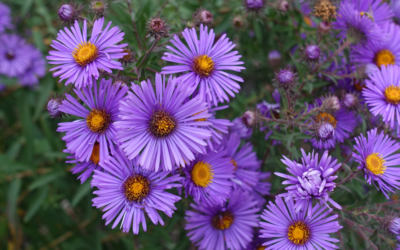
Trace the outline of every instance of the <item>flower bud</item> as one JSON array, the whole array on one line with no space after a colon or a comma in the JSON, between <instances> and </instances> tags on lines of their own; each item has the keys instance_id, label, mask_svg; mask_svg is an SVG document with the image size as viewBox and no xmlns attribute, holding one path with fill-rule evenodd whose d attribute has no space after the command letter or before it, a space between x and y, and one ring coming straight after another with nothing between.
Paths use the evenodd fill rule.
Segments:
<instances>
[{"instance_id":1,"label":"flower bud","mask_svg":"<svg viewBox=\"0 0 400 250\"><path fill-rule=\"evenodd\" d=\"M340 108L340 102L338 98L339 97L333 96L329 96L325 98L324 98L322 102L322 108L325 112L332 113L337 112Z\"/></svg>"},{"instance_id":2,"label":"flower bud","mask_svg":"<svg viewBox=\"0 0 400 250\"><path fill-rule=\"evenodd\" d=\"M65 23L63 24L67 23L71 24L72 23L76 20L81 21L82 19L81 15L80 17L81 11L81 7L77 4L71 3L69 4L63 4L58 11L58 15L60 19L61 20Z\"/></svg>"},{"instance_id":3,"label":"flower bud","mask_svg":"<svg viewBox=\"0 0 400 250\"><path fill-rule=\"evenodd\" d=\"M321 34L325 34L329 32L331 28L331 24L330 23L325 21L321 21L318 26L318 30Z\"/></svg>"},{"instance_id":4,"label":"flower bud","mask_svg":"<svg viewBox=\"0 0 400 250\"><path fill-rule=\"evenodd\" d=\"M318 60L320 56L320 50L318 46L316 45L307 45L304 51L305 55L305 58L310 61L318 61Z\"/></svg>"},{"instance_id":5,"label":"flower bud","mask_svg":"<svg viewBox=\"0 0 400 250\"><path fill-rule=\"evenodd\" d=\"M254 111L246 111L242 118L243 123L248 127L252 127L255 123L256 117L256 115Z\"/></svg>"},{"instance_id":6,"label":"flower bud","mask_svg":"<svg viewBox=\"0 0 400 250\"><path fill-rule=\"evenodd\" d=\"M279 71L280 72L275 74L275 79L278 83L278 87L280 87L286 89L290 88L294 83L296 78L296 74L294 73L289 69L282 69Z\"/></svg>"},{"instance_id":7,"label":"flower bud","mask_svg":"<svg viewBox=\"0 0 400 250\"><path fill-rule=\"evenodd\" d=\"M271 66L275 68L276 67L280 64L281 59L281 55L278 50L273 50L269 52L268 57L269 62L271 65Z\"/></svg>"},{"instance_id":8,"label":"flower bud","mask_svg":"<svg viewBox=\"0 0 400 250\"><path fill-rule=\"evenodd\" d=\"M264 0L245 0L245 5L248 10L252 11L256 11L256 12L261 10L264 6Z\"/></svg>"},{"instance_id":9,"label":"flower bud","mask_svg":"<svg viewBox=\"0 0 400 250\"><path fill-rule=\"evenodd\" d=\"M284 12L288 11L289 7L289 2L288 4L287 0L280 0L278 3L278 10L279 10L283 12Z\"/></svg>"},{"instance_id":10,"label":"flower bud","mask_svg":"<svg viewBox=\"0 0 400 250\"><path fill-rule=\"evenodd\" d=\"M389 232L395 235L399 235L400 233L400 218L397 218L397 217L390 221L390 222L388 226L388 228Z\"/></svg>"},{"instance_id":11,"label":"flower bud","mask_svg":"<svg viewBox=\"0 0 400 250\"><path fill-rule=\"evenodd\" d=\"M48 103L47 108L48 111L51 118L55 118L62 117L63 113L59 109L62 103L62 98L58 96L51 98Z\"/></svg>"},{"instance_id":12,"label":"flower bud","mask_svg":"<svg viewBox=\"0 0 400 250\"><path fill-rule=\"evenodd\" d=\"M106 11L108 4L107 4L102 1L93 1L92 3L91 1L90 8L92 12L94 12L97 17L103 17L106 13Z\"/></svg>"},{"instance_id":13,"label":"flower bud","mask_svg":"<svg viewBox=\"0 0 400 250\"><path fill-rule=\"evenodd\" d=\"M149 36L159 37L159 36L163 37L167 37L168 36L169 28L164 20L164 19L157 17L155 18L150 18L150 19L147 23L147 25Z\"/></svg>"},{"instance_id":14,"label":"flower bud","mask_svg":"<svg viewBox=\"0 0 400 250\"><path fill-rule=\"evenodd\" d=\"M343 97L343 103L344 107L349 108L347 109L351 109L355 107L357 103L357 98L354 94L350 93L346 93Z\"/></svg>"},{"instance_id":15,"label":"flower bud","mask_svg":"<svg viewBox=\"0 0 400 250\"><path fill-rule=\"evenodd\" d=\"M208 10L199 8L194 14L193 17L194 22L196 25L205 24L210 24L213 20L213 16Z\"/></svg>"},{"instance_id":16,"label":"flower bud","mask_svg":"<svg viewBox=\"0 0 400 250\"><path fill-rule=\"evenodd\" d=\"M325 123L320 124L316 132L316 138L321 140L324 141L332 139L334 136L335 132L334 128L332 124L328 122L323 122Z\"/></svg>"},{"instance_id":17,"label":"flower bud","mask_svg":"<svg viewBox=\"0 0 400 250\"><path fill-rule=\"evenodd\" d=\"M242 18L240 16L236 16L236 18L235 16L232 22L234 27L238 29L243 27L244 23Z\"/></svg>"}]
</instances>

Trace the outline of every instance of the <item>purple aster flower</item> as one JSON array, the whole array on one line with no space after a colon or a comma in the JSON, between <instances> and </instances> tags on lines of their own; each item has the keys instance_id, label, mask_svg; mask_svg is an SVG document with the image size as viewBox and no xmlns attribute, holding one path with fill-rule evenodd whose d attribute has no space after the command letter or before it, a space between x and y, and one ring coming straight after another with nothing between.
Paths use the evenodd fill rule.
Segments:
<instances>
[{"instance_id":1,"label":"purple aster flower","mask_svg":"<svg viewBox=\"0 0 400 250\"><path fill-rule=\"evenodd\" d=\"M75 88L74 91L78 97L88 107L85 107L70 95L66 93L66 99L62 101L59 111L68 114L84 118L71 122L59 123L58 132L66 132L66 134L62 139L66 142L66 146L70 154L73 154L78 161L83 162L88 162L91 156L93 147L97 141L100 145L100 164L109 157L109 152L114 153L115 149L115 139L117 132L115 124L118 119L119 112L118 110L119 102L128 90L127 86L120 84L112 84L112 80L101 79L99 87L95 84L90 87L85 87L80 90Z\"/></svg>"},{"instance_id":2,"label":"purple aster flower","mask_svg":"<svg viewBox=\"0 0 400 250\"><path fill-rule=\"evenodd\" d=\"M198 39L195 28L190 29L185 29L182 34L188 44L189 48L183 44L176 34L171 42L176 48L169 46L166 47L172 52L166 52L162 58L167 61L178 63L181 65L167 66L162 69L162 74L166 74L185 73L177 78L182 80L187 84L189 88L199 88L199 94L204 97L207 102L216 106L220 102L229 101L228 94L234 98L234 92L238 93L240 86L236 81L243 82L243 79L235 75L225 72L225 70L231 70L239 72L245 68L239 65L244 63L238 60L241 58L237 51L230 51L236 46L226 37L226 33L222 35L214 45L215 35L212 29L208 32L208 27L201 24L200 29L200 39Z\"/></svg>"},{"instance_id":3,"label":"purple aster flower","mask_svg":"<svg viewBox=\"0 0 400 250\"><path fill-rule=\"evenodd\" d=\"M0 73L1 73L9 77L15 77L23 74L30 64L32 51L32 47L25 44L25 40L16 35L12 34L12 35L5 34L0 36Z\"/></svg>"},{"instance_id":4,"label":"purple aster flower","mask_svg":"<svg viewBox=\"0 0 400 250\"><path fill-rule=\"evenodd\" d=\"M185 188L187 198L188 194L192 196L196 202L200 203L201 202L210 205L217 204L221 204L226 201L231 191L232 182L230 181L234 176L234 166L230 157L226 157L227 150L212 151L209 148L205 154L198 154L195 160L190 162L187 166L183 168L186 177L183 181L183 185Z\"/></svg>"},{"instance_id":5,"label":"purple aster flower","mask_svg":"<svg viewBox=\"0 0 400 250\"><path fill-rule=\"evenodd\" d=\"M398 165L400 165L400 154L393 154L400 149L400 144L393 140L382 132L379 135L376 128L367 132L367 139L362 134L358 137L355 138L356 142L354 146L355 151L352 155L359 164L358 169L363 170L365 174L365 178L369 184L373 183L376 187L382 191L385 196L389 199L387 192L395 192L395 189L400 189L400 183L399 185L400 175Z\"/></svg>"},{"instance_id":6,"label":"purple aster flower","mask_svg":"<svg viewBox=\"0 0 400 250\"><path fill-rule=\"evenodd\" d=\"M261 245L265 242L265 239L262 238L261 239L259 230L255 230L253 235L253 239L247 247L246 250L264 250L267 248L264 246Z\"/></svg>"},{"instance_id":7,"label":"purple aster flower","mask_svg":"<svg viewBox=\"0 0 400 250\"><path fill-rule=\"evenodd\" d=\"M180 200L180 197L167 192L164 190L182 186L177 183L181 178L177 175L168 176L170 172L162 172L156 173L139 167L137 160L128 160L122 151L117 150L113 157L102 165L106 171L94 170L92 186L96 186L99 190L92 192L98 196L93 199L93 206L100 208L105 212L102 218L106 220L106 225L115 220L111 228L115 228L121 221L121 226L124 232L129 232L132 225L133 234L138 234L140 222L144 231L147 229L145 215L146 213L154 224L158 224L165 225L158 211L164 212L167 216L171 217L176 208L174 203Z\"/></svg>"},{"instance_id":8,"label":"purple aster flower","mask_svg":"<svg viewBox=\"0 0 400 250\"><path fill-rule=\"evenodd\" d=\"M389 65L386 67L382 67L380 71L374 71L370 76L370 80L366 80L366 84L367 88L364 88L362 94L369 108L371 113L376 116L382 116L384 123L390 123L391 128L396 124L400 124L400 118L399 120L400 112L400 67L396 65Z\"/></svg>"},{"instance_id":9,"label":"purple aster flower","mask_svg":"<svg viewBox=\"0 0 400 250\"><path fill-rule=\"evenodd\" d=\"M266 180L270 177L271 173L267 172L259 172L258 175L258 180L254 187L252 194L257 202L257 207L262 208L265 204L266 201L265 198L266 195L270 194L271 185L272 184Z\"/></svg>"},{"instance_id":10,"label":"purple aster flower","mask_svg":"<svg viewBox=\"0 0 400 250\"><path fill-rule=\"evenodd\" d=\"M326 140L322 140L315 138L311 140L313 147L320 149L330 149L335 147L337 143L343 143L345 139L348 139L355 128L356 128L357 124L356 114L352 111L347 110L344 106L337 112L332 114L332 113L321 112L316 116L314 118L316 123L329 123L333 126L334 130L332 135L332 139L326 138ZM324 130L326 132L330 130Z\"/></svg>"},{"instance_id":11,"label":"purple aster flower","mask_svg":"<svg viewBox=\"0 0 400 250\"><path fill-rule=\"evenodd\" d=\"M99 75L99 68L111 74L113 69L123 70L122 64L114 59L120 59L127 53L123 53L123 48L128 44L117 45L117 43L123 40L124 33L117 27L110 28L111 24L110 21L103 31L104 18L100 18L95 21L93 26L92 34L88 42L87 35L87 23L84 19L82 32L77 21L70 29L66 28L58 33L57 40L54 40L51 46L55 49L49 52L50 56L47 56L49 63L59 65L49 71L57 71L52 75L55 77L60 76L60 80L67 79L65 84L74 83L77 88L93 85L93 78L98 79Z\"/></svg>"},{"instance_id":12,"label":"purple aster flower","mask_svg":"<svg viewBox=\"0 0 400 250\"><path fill-rule=\"evenodd\" d=\"M363 65L367 65L370 67L374 67L376 71L383 66L392 65L400 65L400 48L398 45L400 42L400 27L392 23L388 23L381 29L388 34L388 39L384 41L377 41L371 40L364 44L359 44L353 47L351 51L351 61L354 63Z\"/></svg>"},{"instance_id":13,"label":"purple aster flower","mask_svg":"<svg viewBox=\"0 0 400 250\"><path fill-rule=\"evenodd\" d=\"M380 28L393 17L393 13L387 4L377 0L343 0L340 5L336 21L333 23L333 27L340 30L340 35L343 39L348 35L355 37L362 41L369 40L381 41L387 39L386 35Z\"/></svg>"},{"instance_id":14,"label":"purple aster flower","mask_svg":"<svg viewBox=\"0 0 400 250\"><path fill-rule=\"evenodd\" d=\"M43 57L41 52L32 46L30 46L32 51L29 65L24 72L20 75L18 75L19 83L20 81L21 85L28 86L38 84L39 80L39 78L44 76L46 73L46 63Z\"/></svg>"},{"instance_id":15,"label":"purple aster flower","mask_svg":"<svg viewBox=\"0 0 400 250\"><path fill-rule=\"evenodd\" d=\"M328 155L328 151L325 151L319 162L318 159L318 154L310 153L306 156L305 150L301 149L302 154L301 163L290 160L286 157L281 161L288 167L287 170L291 175L284 174L275 172L276 175L287 179L289 179L281 183L285 185L291 185L286 188L288 192L279 196L285 197L286 201L290 200L292 196L296 202L294 209L298 212L301 210L306 210L307 206L311 206L313 200L317 201L323 204L327 205L328 202L338 209L341 209L341 206L329 197L329 192L333 191L336 185L334 181L337 177L334 173L340 168L341 164L337 164L337 160L332 161L332 157ZM310 207L308 212L311 212Z\"/></svg>"},{"instance_id":16,"label":"purple aster flower","mask_svg":"<svg viewBox=\"0 0 400 250\"><path fill-rule=\"evenodd\" d=\"M9 29L13 27L11 23L11 13L10 8L6 5L2 3L0 3L0 34L4 32L6 30L4 29Z\"/></svg>"},{"instance_id":17,"label":"purple aster flower","mask_svg":"<svg viewBox=\"0 0 400 250\"><path fill-rule=\"evenodd\" d=\"M168 171L172 170L176 166L183 166L187 163L195 159L195 153L203 153L207 144L206 140L211 138L212 133L207 129L212 123L200 119L207 119L213 116L208 112L207 103L197 96L188 101L185 100L191 95L192 90L188 88L185 83L178 81L176 78L170 77L166 86L166 79L159 74L156 74L155 83L156 92L155 94L150 80L141 82L141 87L132 83L131 91L128 94L120 103L121 121L117 122L116 126L120 129L117 139L120 143L120 148L122 148L130 160L139 156L139 164L146 169L157 171L161 168Z\"/></svg>"},{"instance_id":18,"label":"purple aster flower","mask_svg":"<svg viewBox=\"0 0 400 250\"><path fill-rule=\"evenodd\" d=\"M398 1L391 1L391 8L394 14L394 17L397 22L400 20L400 2Z\"/></svg>"},{"instance_id":19,"label":"purple aster flower","mask_svg":"<svg viewBox=\"0 0 400 250\"><path fill-rule=\"evenodd\" d=\"M233 184L234 191L238 189L248 192L252 192L255 186L258 182L259 178L261 163L257 158L256 154L253 150L253 146L249 141L241 146L241 140L238 134L231 134L225 136L222 145L216 150L220 151L226 149L227 151L226 156L230 158L232 163L234 167L234 176L231 180Z\"/></svg>"},{"instance_id":20,"label":"purple aster flower","mask_svg":"<svg viewBox=\"0 0 400 250\"><path fill-rule=\"evenodd\" d=\"M333 215L326 217L330 214L331 210L320 204L316 204L314 207L310 206L309 208L299 212L295 211L294 199L290 198L284 202L281 197L276 197L275 204L270 201L266 208L263 212L261 216L262 221L259 223L262 229L260 231L260 238L268 238L263 245L270 250L295 249L338 249L338 247L330 242L339 242L338 239L333 238L329 235L338 231L343 227L335 220L339 215Z\"/></svg>"},{"instance_id":21,"label":"purple aster flower","mask_svg":"<svg viewBox=\"0 0 400 250\"><path fill-rule=\"evenodd\" d=\"M232 121L233 125L234 126L230 127L230 133L234 133L239 135L241 139L245 139L246 140L250 138L252 134L253 131L252 128L250 128L244 125L241 117L237 117Z\"/></svg>"},{"instance_id":22,"label":"purple aster flower","mask_svg":"<svg viewBox=\"0 0 400 250\"><path fill-rule=\"evenodd\" d=\"M209 206L203 203L191 204L195 211L186 211L185 218L187 222L185 229L189 231L188 235L192 242L196 243L199 249L210 250L244 249L251 242L253 235L253 227L257 227L258 217L256 213L260 210L255 207L256 203L251 195L246 195L241 192L232 192L228 202L221 205L217 205Z\"/></svg>"}]
</instances>

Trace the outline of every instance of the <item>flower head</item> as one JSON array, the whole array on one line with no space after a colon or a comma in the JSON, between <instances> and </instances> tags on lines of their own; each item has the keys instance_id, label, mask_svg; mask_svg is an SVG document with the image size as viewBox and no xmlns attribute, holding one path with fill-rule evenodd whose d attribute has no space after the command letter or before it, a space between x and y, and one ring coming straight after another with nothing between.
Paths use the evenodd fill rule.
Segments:
<instances>
[{"instance_id":1,"label":"flower head","mask_svg":"<svg viewBox=\"0 0 400 250\"><path fill-rule=\"evenodd\" d=\"M132 83L131 91L128 94L120 103L121 121L115 123L120 131L117 139L128 158L132 159L139 156L138 163L146 169L157 171L161 168L168 171L172 170L177 166L185 166L185 162L187 163L195 159L195 153L203 153L207 144L206 140L211 138L211 133L207 128L213 124L206 119L212 116L208 111L207 103L197 96L188 101L185 100L192 94L192 91L186 87L186 83L178 81L176 78L170 77L166 85L166 78L156 73L155 82L155 94L150 80L141 82L141 87Z\"/></svg>"},{"instance_id":2,"label":"flower head","mask_svg":"<svg viewBox=\"0 0 400 250\"><path fill-rule=\"evenodd\" d=\"M115 45L123 40L124 33L120 31L118 27L114 27L110 29L111 23L110 21L103 31L104 18L100 18L94 22L91 38L87 40L87 24L86 19L83 23L83 28L82 32L77 21L70 29L60 30L57 38L51 46L55 49L49 52L50 56L47 56L49 63L59 65L50 70L55 72L53 76L60 76L60 80L66 80L65 84L74 83L77 88L81 88L87 86L91 86L95 79L99 79L99 70L103 70L107 72L111 73L113 69L123 70L121 63L115 60L122 58L125 54L122 49L127 44Z\"/></svg>"},{"instance_id":3,"label":"flower head","mask_svg":"<svg viewBox=\"0 0 400 250\"><path fill-rule=\"evenodd\" d=\"M316 246L320 246L323 249L338 249L338 247L330 242L340 242L336 238L331 238L329 234L337 232L343 227L335 220L339 215L328 216L331 211L321 204L317 204L314 206L307 207L303 210L299 212L295 211L295 205L293 200L290 196L284 203L280 197L276 197L275 204L270 201L266 209L262 212L260 226L261 238L268 238L262 246L267 246L267 249L275 250L288 249L315 249Z\"/></svg>"},{"instance_id":4,"label":"flower head","mask_svg":"<svg viewBox=\"0 0 400 250\"><path fill-rule=\"evenodd\" d=\"M185 229L189 231L188 235L192 242L196 243L199 249L211 250L218 249L244 249L251 241L253 234L253 227L257 226L258 217L257 213L259 209L255 207L256 203L251 195L245 195L241 192L233 192L230 196L228 201L222 204L210 206L200 203L190 205L195 211L187 210L185 218L187 222Z\"/></svg>"},{"instance_id":5,"label":"flower head","mask_svg":"<svg viewBox=\"0 0 400 250\"><path fill-rule=\"evenodd\" d=\"M319 60L321 53L321 52L318 46L316 45L307 45L304 50L304 55L306 60L315 62Z\"/></svg>"},{"instance_id":6,"label":"flower head","mask_svg":"<svg viewBox=\"0 0 400 250\"><path fill-rule=\"evenodd\" d=\"M275 80L277 83L277 87L283 88L284 89L288 89L294 86L296 82L296 73L295 73L289 69L282 69L277 73L275 73Z\"/></svg>"},{"instance_id":7,"label":"flower head","mask_svg":"<svg viewBox=\"0 0 400 250\"><path fill-rule=\"evenodd\" d=\"M176 34L170 42L177 48L166 46L171 51L165 53L162 59L180 64L178 65L164 67L161 74L167 74L184 73L177 80L182 80L187 86L187 88L198 88L201 96L210 104L217 106L218 102L230 101L228 95L235 97L234 93L238 93L240 86L236 81L243 82L243 79L235 75L227 73L226 70L230 70L240 72L245 67L237 66L244 63L238 60L241 58L237 51L230 51L236 46L223 34L214 44L215 38L215 34L212 29L209 32L207 26L200 25L200 39L198 39L195 28L185 29L182 34L187 43L189 48L183 44Z\"/></svg>"},{"instance_id":8,"label":"flower head","mask_svg":"<svg viewBox=\"0 0 400 250\"><path fill-rule=\"evenodd\" d=\"M92 185L99 189L93 192L97 196L92 200L95 207L102 208L104 213L103 217L106 221L106 225L115 220L111 228L115 228L121 221L122 232L129 232L131 226L134 234L139 234L139 226L142 222L142 227L145 232L147 228L145 216L146 213L154 224L158 224L165 225L158 211L164 212L167 216L171 217L176 208L174 203L180 200L181 198L164 190L182 186L178 182L180 179L179 175L168 176L168 172L155 173L151 171L141 168L136 160L128 160L122 151L117 150L113 157L102 166L107 171L94 170Z\"/></svg>"},{"instance_id":9,"label":"flower head","mask_svg":"<svg viewBox=\"0 0 400 250\"><path fill-rule=\"evenodd\" d=\"M400 189L400 183L399 185L400 175L397 167L400 163L400 154L393 154L400 149L400 144L393 140L382 132L379 135L376 128L367 132L367 139L361 134L360 136L355 138L356 142L354 146L355 151L352 155L359 164L358 169L364 171L365 178L369 184L373 183L376 187L382 191L385 196L389 199L387 192L395 192L395 189Z\"/></svg>"},{"instance_id":10,"label":"flower head","mask_svg":"<svg viewBox=\"0 0 400 250\"><path fill-rule=\"evenodd\" d=\"M72 122L59 123L58 132L67 132L63 139L66 143L67 148L70 154L73 154L78 161L83 162L88 162L92 154L94 144L98 142L100 146L100 163L108 158L109 154L109 149L113 154L115 150L115 139L117 131L115 123L119 118L118 106L120 101L128 90L127 86L112 84L112 80L106 80L102 79L98 87L96 83L91 87L85 87L81 90L73 89L76 94L83 102L87 106L85 107L70 95L66 94L66 99L62 101L58 111L83 118Z\"/></svg>"},{"instance_id":11,"label":"flower head","mask_svg":"<svg viewBox=\"0 0 400 250\"><path fill-rule=\"evenodd\" d=\"M281 61L281 56L280 52L276 50L273 50L269 52L268 57L269 62L273 68L274 67L275 67L279 65Z\"/></svg>"},{"instance_id":12,"label":"flower head","mask_svg":"<svg viewBox=\"0 0 400 250\"><path fill-rule=\"evenodd\" d=\"M229 128L230 133L234 133L239 135L241 139L249 139L251 136L253 132L252 128L247 127L244 123L243 125L242 117L237 117L232 121L233 125L233 126Z\"/></svg>"},{"instance_id":13,"label":"flower head","mask_svg":"<svg viewBox=\"0 0 400 250\"><path fill-rule=\"evenodd\" d=\"M194 200L199 203L201 202L210 205L224 203L231 191L232 182L230 181L234 176L234 166L231 159L226 156L226 150L213 151L208 149L206 153L197 155L196 159L192 161L183 168L186 178L182 181L186 191L186 196L189 195L193 196Z\"/></svg>"},{"instance_id":14,"label":"flower head","mask_svg":"<svg viewBox=\"0 0 400 250\"><path fill-rule=\"evenodd\" d=\"M264 0L244 0L245 5L248 10L251 11L259 12L260 11L264 8L265 5Z\"/></svg>"},{"instance_id":15,"label":"flower head","mask_svg":"<svg viewBox=\"0 0 400 250\"><path fill-rule=\"evenodd\" d=\"M11 23L11 13L10 8L6 5L2 3L0 3L0 34L2 34L5 30L13 27Z\"/></svg>"},{"instance_id":16,"label":"flower head","mask_svg":"<svg viewBox=\"0 0 400 250\"><path fill-rule=\"evenodd\" d=\"M310 153L306 156L305 150L301 149L302 154L301 163L290 160L286 157L281 161L288 167L287 170L292 175L288 175L280 173L275 173L275 174L288 180L283 182L282 184L289 185L286 189L288 192L279 196L285 197L286 201L290 200L292 196L296 202L294 208L296 212L303 211L310 205L313 200L320 202L322 204L330 203L336 208L341 209L341 206L329 197L329 192L333 191L336 185L334 181L337 177L334 173L340 168L341 164L337 164L337 160L332 161L332 157L328 155L328 151L325 151L320 160L318 160L318 154Z\"/></svg>"},{"instance_id":17,"label":"flower head","mask_svg":"<svg viewBox=\"0 0 400 250\"><path fill-rule=\"evenodd\" d=\"M30 60L29 64L22 74L21 74L17 76L20 83L25 86L29 86L33 85L38 84L40 78L44 76L46 72L46 63L41 52L32 46L30 45L26 45L31 48L29 49L30 53Z\"/></svg>"},{"instance_id":18,"label":"flower head","mask_svg":"<svg viewBox=\"0 0 400 250\"><path fill-rule=\"evenodd\" d=\"M31 62L31 58L33 51L32 49L33 47L26 44L25 40L16 35L4 34L0 36L0 73L1 73L9 77L14 77L22 75L29 66Z\"/></svg>"},{"instance_id":19,"label":"flower head","mask_svg":"<svg viewBox=\"0 0 400 250\"><path fill-rule=\"evenodd\" d=\"M400 218L396 217L397 218L393 218L390 222L388 228L389 232L395 235L399 235L400 233Z\"/></svg>"}]
</instances>

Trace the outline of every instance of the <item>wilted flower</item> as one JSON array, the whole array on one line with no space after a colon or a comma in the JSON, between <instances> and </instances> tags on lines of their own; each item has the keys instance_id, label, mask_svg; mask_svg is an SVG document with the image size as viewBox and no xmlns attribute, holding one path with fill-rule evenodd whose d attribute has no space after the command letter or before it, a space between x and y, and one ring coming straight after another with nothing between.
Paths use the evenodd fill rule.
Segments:
<instances>
[{"instance_id":1,"label":"wilted flower","mask_svg":"<svg viewBox=\"0 0 400 250\"><path fill-rule=\"evenodd\" d=\"M329 96L325 98L324 98L322 102L321 108L324 112L333 113L339 111L340 107L340 102L338 98L339 97L333 96Z\"/></svg>"},{"instance_id":2,"label":"wilted flower","mask_svg":"<svg viewBox=\"0 0 400 250\"><path fill-rule=\"evenodd\" d=\"M243 18L240 16L236 16L234 17L232 22L234 27L238 29L243 27L244 23Z\"/></svg>"},{"instance_id":3,"label":"wilted flower","mask_svg":"<svg viewBox=\"0 0 400 250\"><path fill-rule=\"evenodd\" d=\"M328 21L332 19L336 18L337 13L336 12L336 8L330 0L317 0L317 1L314 8L314 13L313 11L314 16L321 18L324 21Z\"/></svg>"}]
</instances>

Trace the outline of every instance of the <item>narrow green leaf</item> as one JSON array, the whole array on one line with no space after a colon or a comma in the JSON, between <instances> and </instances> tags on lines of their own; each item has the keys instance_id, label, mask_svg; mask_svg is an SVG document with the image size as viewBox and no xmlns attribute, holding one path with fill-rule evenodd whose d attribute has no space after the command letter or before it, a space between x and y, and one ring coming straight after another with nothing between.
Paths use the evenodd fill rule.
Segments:
<instances>
[{"instance_id":1,"label":"narrow green leaf","mask_svg":"<svg viewBox=\"0 0 400 250\"><path fill-rule=\"evenodd\" d=\"M71 202L72 207L75 207L79 202L85 196L90 192L91 188L90 182L89 180L87 181L81 185L79 187L75 195L72 200L72 204Z\"/></svg>"},{"instance_id":2,"label":"narrow green leaf","mask_svg":"<svg viewBox=\"0 0 400 250\"><path fill-rule=\"evenodd\" d=\"M52 172L48 174L42 176L36 179L29 187L30 190L33 190L37 188L52 182L56 180L60 177L66 173L58 171L56 172Z\"/></svg>"},{"instance_id":3,"label":"narrow green leaf","mask_svg":"<svg viewBox=\"0 0 400 250\"><path fill-rule=\"evenodd\" d=\"M45 186L40 189L39 190L33 201L32 205L31 203L28 210L24 218L24 222L28 222L36 213L39 209L48 194L48 188L49 187Z\"/></svg>"}]
</instances>

